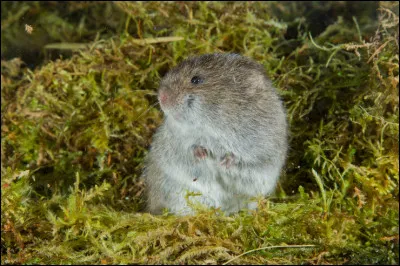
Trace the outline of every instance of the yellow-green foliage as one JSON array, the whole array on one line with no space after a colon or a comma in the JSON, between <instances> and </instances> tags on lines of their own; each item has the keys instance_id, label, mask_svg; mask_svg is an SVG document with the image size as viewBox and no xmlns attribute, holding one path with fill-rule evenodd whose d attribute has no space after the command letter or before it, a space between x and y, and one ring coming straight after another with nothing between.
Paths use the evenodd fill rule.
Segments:
<instances>
[{"instance_id":1,"label":"yellow-green foliage","mask_svg":"<svg viewBox=\"0 0 400 266\"><path fill-rule=\"evenodd\" d=\"M313 264L399 264L398 145L398 84L399 80L398 7L396 3L379 3L379 20L374 20L367 10L337 18L325 28L317 28L302 14L304 6L298 3L258 2L125 2L103 3L102 9L95 5L68 3L69 11L86 10L85 17L106 20L111 11L112 19L104 23L116 31L112 39L104 35L93 37L99 26L85 21L67 21L50 4L51 13L31 11L46 9L43 3L2 4L2 44L7 44L4 53L18 40L20 21L22 15L37 14L38 25L47 30L54 42L82 42L93 36L87 48L76 52L71 58L49 61L32 70L25 68L20 58L1 62L1 90L2 131L1 150L2 263L55 264L294 264L302 263ZM275 197L260 199L258 211L245 211L227 217L219 210L191 204L198 212L194 216L176 217L167 213L158 217L141 212L143 184L139 178L152 135L162 119L155 95L159 80L165 72L187 56L217 51L240 53L261 62L278 88L287 108L290 125L290 153L280 186ZM319 12L326 10L341 10L347 2L331 3L310 2L303 4ZM56 35L54 25L71 34ZM64 43L54 47L78 47ZM195 195L188 196L188 201L195 199Z\"/></svg>"}]
</instances>

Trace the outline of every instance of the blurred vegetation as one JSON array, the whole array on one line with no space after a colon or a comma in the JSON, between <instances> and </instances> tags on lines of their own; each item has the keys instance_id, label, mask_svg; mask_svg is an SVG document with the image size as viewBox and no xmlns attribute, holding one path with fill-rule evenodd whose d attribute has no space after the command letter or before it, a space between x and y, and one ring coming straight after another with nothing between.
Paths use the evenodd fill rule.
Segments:
<instances>
[{"instance_id":1,"label":"blurred vegetation","mask_svg":"<svg viewBox=\"0 0 400 266\"><path fill-rule=\"evenodd\" d=\"M399 90L398 2L334 2L73 2L2 2L1 21L1 109L2 115L1 138L1 230L2 264L157 264L399 264L398 140ZM276 196L259 200L260 210L225 216L221 211L194 205L198 212L196 216L178 217L167 214L156 216L141 212L143 183L139 178L151 138L162 118L155 96L159 80L172 67L189 55L211 52L236 52L253 58L262 64L278 88L287 108L291 134L289 158ZM25 23L33 28L32 32L25 31Z\"/></svg>"}]
</instances>

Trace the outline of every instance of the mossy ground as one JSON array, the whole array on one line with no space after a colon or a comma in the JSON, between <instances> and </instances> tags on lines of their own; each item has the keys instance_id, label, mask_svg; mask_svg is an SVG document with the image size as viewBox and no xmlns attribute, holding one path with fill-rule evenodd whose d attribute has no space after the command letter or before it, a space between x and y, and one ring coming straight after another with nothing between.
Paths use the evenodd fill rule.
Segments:
<instances>
[{"instance_id":1,"label":"mossy ground","mask_svg":"<svg viewBox=\"0 0 400 266\"><path fill-rule=\"evenodd\" d=\"M398 5L389 1L361 7L349 2L306 3L252 2L176 2L110 3L70 2L61 6L39 2L28 3L2 2L2 57L19 46L52 42L61 44L50 46L39 56L41 65L27 68L20 59L1 61L1 109L2 113L1 142L1 227L2 264L131 264L135 263L194 264L399 264L398 135L398 84L399 80ZM220 211L193 205L198 211L196 216L178 217L167 214L156 216L141 212L143 184L139 178L152 135L162 119L155 95L159 80L165 72L187 56L218 51L239 53L261 62L278 88L287 108L291 134L289 158L276 195L267 199L259 199L259 211L243 212L226 217ZM47 53L52 49L67 51L65 59L55 59ZM24 23L34 27L31 35L23 30ZM74 50L83 43L89 43L88 49ZM38 63L25 54L25 61Z\"/></svg>"}]
</instances>

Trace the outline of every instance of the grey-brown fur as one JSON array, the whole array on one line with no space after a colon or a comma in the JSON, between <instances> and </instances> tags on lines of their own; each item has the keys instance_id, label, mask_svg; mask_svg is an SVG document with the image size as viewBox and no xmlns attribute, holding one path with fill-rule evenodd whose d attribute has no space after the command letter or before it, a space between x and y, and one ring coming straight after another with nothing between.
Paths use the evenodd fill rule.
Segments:
<instances>
[{"instance_id":1,"label":"grey-brown fur","mask_svg":"<svg viewBox=\"0 0 400 266\"><path fill-rule=\"evenodd\" d=\"M260 195L269 195L274 191L281 169L284 164L287 150L287 124L284 108L270 81L266 76L263 67L250 59L234 54L209 54L187 59L168 72L160 83L159 94L160 104L166 118L155 135L146 163L144 174L147 193L147 211L158 215L164 207L177 214L188 214L192 212L187 205L184 197L187 191L199 192L203 195L193 198L209 206L220 207L228 213L235 212L243 208L254 208L255 204L249 204L249 198ZM198 85L191 82L194 77L200 77Z\"/></svg>"}]
</instances>

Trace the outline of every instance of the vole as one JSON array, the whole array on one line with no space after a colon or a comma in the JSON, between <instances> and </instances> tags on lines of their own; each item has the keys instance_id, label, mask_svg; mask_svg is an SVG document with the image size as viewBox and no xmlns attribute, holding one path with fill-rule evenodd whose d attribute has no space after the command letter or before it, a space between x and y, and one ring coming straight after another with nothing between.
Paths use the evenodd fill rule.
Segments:
<instances>
[{"instance_id":1,"label":"vole","mask_svg":"<svg viewBox=\"0 0 400 266\"><path fill-rule=\"evenodd\" d=\"M161 80L158 92L158 99L165 118L155 134L147 157L143 176L146 184L147 212L160 215L165 207L172 213L180 215L193 214L192 210L187 204L185 196L188 191L202 194L192 199L211 207L221 208L227 214L244 209L253 209L257 207L255 203L249 202L252 197L269 195L274 191L282 168L284 164L288 147L287 141L288 129L285 109L271 82L267 77L262 66L251 59L237 54L214 53L188 58L167 73Z\"/></svg>"}]
</instances>

